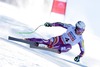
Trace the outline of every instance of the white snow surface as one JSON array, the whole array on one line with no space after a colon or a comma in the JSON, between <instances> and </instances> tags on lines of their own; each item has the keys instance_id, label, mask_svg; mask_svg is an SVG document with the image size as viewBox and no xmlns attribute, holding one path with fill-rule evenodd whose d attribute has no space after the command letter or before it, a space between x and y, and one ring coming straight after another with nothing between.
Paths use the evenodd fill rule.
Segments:
<instances>
[{"instance_id":1,"label":"white snow surface","mask_svg":"<svg viewBox=\"0 0 100 67\"><path fill-rule=\"evenodd\" d=\"M32 0L29 0L31 4L31 5L25 8L21 8L14 6L1 2L0 3L0 67L84 67L100 67L100 56L99 51L100 51L99 47L100 42L100 38L92 34L87 29L85 32L83 35L84 35L85 45L85 53L83 57L82 57L80 62L78 63L73 60L75 56L77 56L79 53L79 49L77 45L74 46L73 49L66 53L58 54L51 52L40 50L29 48L29 45L27 44L16 42L10 41L8 40L8 36L12 36L20 38L32 37L36 37L45 38L47 39L53 36L55 36L63 33L64 31L65 33L65 29L59 28L47 28L43 26L42 26L37 30L34 33L30 34L19 34L16 32L29 32L34 30L40 25L45 23L48 19L48 13L49 13L47 5L50 7L51 4L50 4L51 2L48 0L47 4L44 5L46 7L42 8L41 8L43 5L44 3L42 1L46 1L45 0L41 0L41 4L40 2L38 3L40 3L38 7L37 4L33 5L32 4L31 2ZM30 6L36 6L40 9L36 9L35 11L32 9L30 9L34 7L29 8ZM37 3L40 0L33 0L33 1ZM56 31L54 31L59 29L60 30L59 33ZM38 17L36 11L39 12L38 15ZM45 11L42 10L45 8ZM33 14L31 13L33 10ZM43 17L45 16L46 18ZM34 16L34 20L33 18ZM51 33L52 32L54 33Z\"/></svg>"}]
</instances>

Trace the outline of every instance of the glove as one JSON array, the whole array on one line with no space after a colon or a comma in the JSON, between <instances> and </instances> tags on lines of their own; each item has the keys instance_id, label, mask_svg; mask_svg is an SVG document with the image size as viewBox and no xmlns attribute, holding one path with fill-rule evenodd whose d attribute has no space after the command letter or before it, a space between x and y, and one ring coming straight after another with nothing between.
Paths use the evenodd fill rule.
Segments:
<instances>
[{"instance_id":1,"label":"glove","mask_svg":"<svg viewBox=\"0 0 100 67\"><path fill-rule=\"evenodd\" d=\"M52 23L47 22L44 24L44 26L49 27L53 26L50 24Z\"/></svg>"},{"instance_id":2,"label":"glove","mask_svg":"<svg viewBox=\"0 0 100 67\"><path fill-rule=\"evenodd\" d=\"M74 60L74 61L79 62L80 60L80 56L79 55L75 57Z\"/></svg>"}]
</instances>

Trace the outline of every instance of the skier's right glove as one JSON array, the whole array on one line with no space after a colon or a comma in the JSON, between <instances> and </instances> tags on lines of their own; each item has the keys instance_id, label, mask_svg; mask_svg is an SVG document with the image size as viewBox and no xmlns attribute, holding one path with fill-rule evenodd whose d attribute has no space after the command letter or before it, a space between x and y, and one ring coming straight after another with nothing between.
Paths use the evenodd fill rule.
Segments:
<instances>
[{"instance_id":1,"label":"skier's right glove","mask_svg":"<svg viewBox=\"0 0 100 67\"><path fill-rule=\"evenodd\" d=\"M52 23L47 22L44 24L44 26L49 27L53 26L50 24Z\"/></svg>"}]
</instances>

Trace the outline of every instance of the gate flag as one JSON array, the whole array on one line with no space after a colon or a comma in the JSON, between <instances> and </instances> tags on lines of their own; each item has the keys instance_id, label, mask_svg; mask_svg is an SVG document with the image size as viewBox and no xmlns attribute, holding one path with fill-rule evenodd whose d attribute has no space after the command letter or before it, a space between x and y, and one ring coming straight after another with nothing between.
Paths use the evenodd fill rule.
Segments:
<instances>
[{"instance_id":1,"label":"gate flag","mask_svg":"<svg viewBox=\"0 0 100 67\"><path fill-rule=\"evenodd\" d=\"M65 18L66 10L67 4L67 0L53 0L51 11L50 18L50 22L64 22Z\"/></svg>"},{"instance_id":2,"label":"gate flag","mask_svg":"<svg viewBox=\"0 0 100 67\"><path fill-rule=\"evenodd\" d=\"M67 0L54 0L52 7L51 13L52 12L65 15L67 2L65 1Z\"/></svg>"}]
</instances>

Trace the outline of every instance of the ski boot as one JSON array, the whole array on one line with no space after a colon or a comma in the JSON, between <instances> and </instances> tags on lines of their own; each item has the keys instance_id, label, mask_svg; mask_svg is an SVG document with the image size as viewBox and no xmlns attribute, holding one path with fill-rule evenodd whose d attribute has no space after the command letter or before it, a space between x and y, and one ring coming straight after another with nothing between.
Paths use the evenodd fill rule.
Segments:
<instances>
[{"instance_id":1,"label":"ski boot","mask_svg":"<svg viewBox=\"0 0 100 67\"><path fill-rule=\"evenodd\" d=\"M61 54L61 50L58 50L58 53Z\"/></svg>"},{"instance_id":2,"label":"ski boot","mask_svg":"<svg viewBox=\"0 0 100 67\"><path fill-rule=\"evenodd\" d=\"M33 44L30 44L30 48L37 47L39 46L39 43L37 42L33 42Z\"/></svg>"},{"instance_id":3,"label":"ski boot","mask_svg":"<svg viewBox=\"0 0 100 67\"><path fill-rule=\"evenodd\" d=\"M47 45L48 48L52 48L52 45Z\"/></svg>"}]
</instances>

